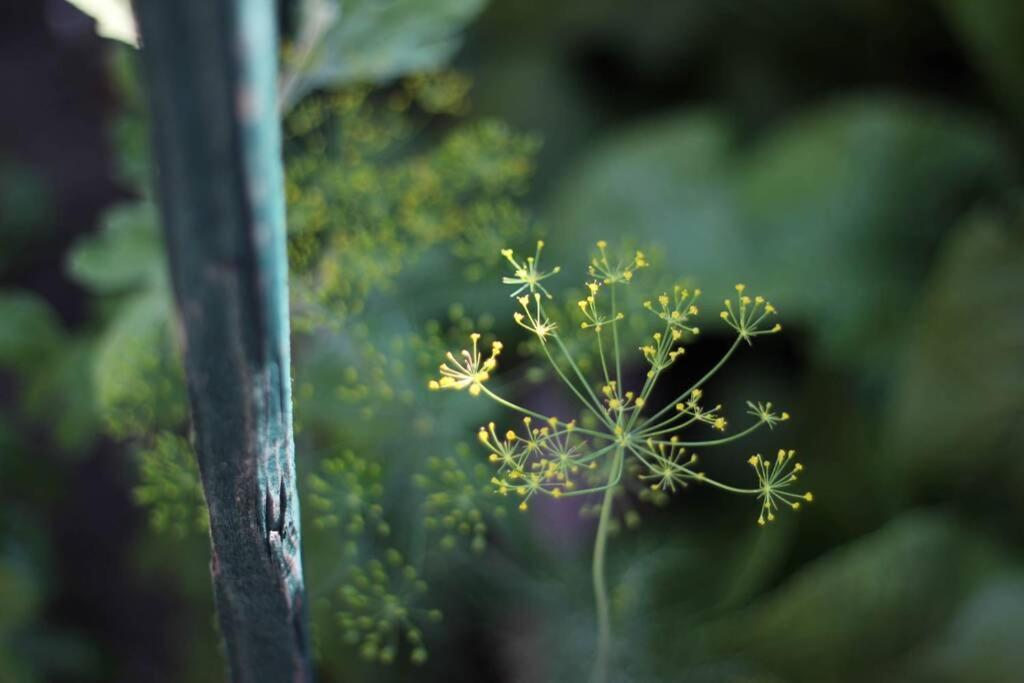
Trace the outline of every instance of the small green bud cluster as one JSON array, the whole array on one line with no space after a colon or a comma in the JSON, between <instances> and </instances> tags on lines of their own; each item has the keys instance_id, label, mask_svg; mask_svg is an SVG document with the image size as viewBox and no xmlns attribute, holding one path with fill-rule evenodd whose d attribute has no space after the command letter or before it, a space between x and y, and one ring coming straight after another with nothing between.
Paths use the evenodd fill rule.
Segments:
<instances>
[{"instance_id":1,"label":"small green bud cluster","mask_svg":"<svg viewBox=\"0 0 1024 683\"><path fill-rule=\"evenodd\" d=\"M346 533L355 536L361 534L368 528L382 537L390 536L390 526L384 518L380 500L383 494L380 464L360 457L350 450L345 450L336 456L325 459L321 464L321 472L310 475L308 500L314 515L314 525L321 529L342 527Z\"/></svg>"},{"instance_id":2,"label":"small green bud cluster","mask_svg":"<svg viewBox=\"0 0 1024 683\"><path fill-rule=\"evenodd\" d=\"M428 530L440 533L440 548L451 551L457 547L460 538L469 539L470 550L480 554L486 549L487 517L489 513L499 518L505 516L505 508L494 503L491 481L491 470L474 455L467 444L461 443L456 446L454 454L443 457L430 457L427 461L427 472L416 476L413 482L425 492L424 509L424 524Z\"/></svg>"},{"instance_id":3,"label":"small green bud cluster","mask_svg":"<svg viewBox=\"0 0 1024 683\"><path fill-rule=\"evenodd\" d=\"M385 561L373 560L352 570L347 579L335 592L339 607L335 617L347 644L358 647L360 655L366 660L389 664L395 661L403 644L408 647L410 662L422 665L428 658L421 625L426 622L437 623L443 618L440 610L420 607L420 603L429 588L412 565L406 563L400 552L390 548L385 554Z\"/></svg>"},{"instance_id":4,"label":"small green bud cluster","mask_svg":"<svg viewBox=\"0 0 1024 683\"><path fill-rule=\"evenodd\" d=\"M195 531L204 532L208 529L209 521L195 457L192 448L187 439L171 432L159 432L150 446L142 448L138 454L140 466L140 482L133 491L135 499L140 505L148 506L151 525L156 531L169 533L178 538L183 538L189 533Z\"/></svg>"},{"instance_id":5,"label":"small green bud cluster","mask_svg":"<svg viewBox=\"0 0 1024 683\"><path fill-rule=\"evenodd\" d=\"M291 112L285 122L286 152L286 190L289 208L289 253L293 276L294 322L299 329L340 322L363 311L370 294L392 286L406 267L431 248L442 247L466 268L466 275L477 279L494 270L501 242L519 238L528 233L529 217L516 203L532 175L539 143L533 136L522 134L497 121L455 122L435 145L424 145L417 139L422 115L460 117L467 112L468 79L458 74L445 73L409 78L383 102L367 86L309 97ZM409 112L414 104L422 111Z\"/></svg>"}]
</instances>

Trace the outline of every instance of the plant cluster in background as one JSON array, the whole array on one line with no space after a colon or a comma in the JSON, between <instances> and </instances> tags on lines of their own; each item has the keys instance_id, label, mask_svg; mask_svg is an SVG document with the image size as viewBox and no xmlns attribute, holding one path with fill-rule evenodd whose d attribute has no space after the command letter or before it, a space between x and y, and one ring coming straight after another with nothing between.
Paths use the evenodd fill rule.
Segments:
<instances>
[{"instance_id":1,"label":"plant cluster in background","mask_svg":"<svg viewBox=\"0 0 1024 683\"><path fill-rule=\"evenodd\" d=\"M468 318L460 305L434 300L426 309L403 311L387 304L391 291L442 266L470 284L499 262L498 244L519 239L531 232L528 214L518 203L532 169L538 141L495 121L460 123L468 109L469 80L455 72L414 75L392 88L357 86L305 99L286 119L287 184L295 339L296 428L301 471L307 472L301 492L308 523L311 609L322 668L344 667L349 654L335 645L347 642L373 663L427 661L427 633L442 614L426 591L436 551L485 551L489 518L504 516L499 506L482 504L490 478L466 461L466 447L440 437L445 429L423 398L423 378L451 339L471 328L488 327L494 320ZM139 466L135 500L148 509L153 530L178 539L201 538L208 525L194 454L188 440L184 383L172 327L171 300L152 202L144 200L112 208L100 235L82 241L70 255L69 272L106 302L107 320L98 337L94 363L99 417L106 433L133 446ZM439 454L427 457L381 438L374 427L398 420L412 425L421 445ZM415 480L417 507L400 506L398 516L386 505L395 470L405 463L407 484ZM144 134L139 111L129 109L117 129L127 136ZM127 92L136 94L128 63L122 60L120 73ZM148 172L125 163L125 178L140 183Z\"/></svg>"},{"instance_id":2,"label":"plant cluster in background","mask_svg":"<svg viewBox=\"0 0 1024 683\"><path fill-rule=\"evenodd\" d=\"M351 314L363 312L369 294L392 291L397 277L431 249L437 246L460 261L471 280L496 264L500 240L521 238L528 230L528 217L516 200L526 190L538 141L493 120L458 125L440 133L440 140L432 145L427 129L438 126L438 117L459 115L467 109L468 80L460 74L449 72L409 78L393 92L375 93L367 86L305 100L286 120L288 157L286 187L289 208L289 240L295 323L305 329L311 324L342 324Z\"/></svg>"}]
</instances>

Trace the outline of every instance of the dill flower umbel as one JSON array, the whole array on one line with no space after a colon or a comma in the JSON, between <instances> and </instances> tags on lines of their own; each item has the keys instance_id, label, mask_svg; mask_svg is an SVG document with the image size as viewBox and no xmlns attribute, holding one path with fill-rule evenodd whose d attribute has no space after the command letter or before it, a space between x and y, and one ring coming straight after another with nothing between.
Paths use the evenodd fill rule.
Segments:
<instances>
[{"instance_id":1,"label":"dill flower umbel","mask_svg":"<svg viewBox=\"0 0 1024 683\"><path fill-rule=\"evenodd\" d=\"M426 495L423 506L424 522L428 531L440 534L440 547L444 550L454 550L458 545L460 539L468 539L470 549L479 554L486 549L487 516L492 515L499 518L505 516L505 510L492 495L490 482L491 470L485 462L481 462L465 443L459 443L453 454L443 457L430 457L427 461L427 472L416 476L413 481Z\"/></svg>"},{"instance_id":2,"label":"dill flower umbel","mask_svg":"<svg viewBox=\"0 0 1024 683\"><path fill-rule=\"evenodd\" d=\"M400 552L389 548L385 555L385 561L371 560L363 566L352 569L348 578L337 591L338 604L337 621L343 632L343 639L350 644L359 646L360 655L366 660L389 664L396 660L404 640L409 650L409 660L416 665L427 661L428 653L423 643L422 624L441 621L442 615L438 609L421 608L420 604L428 589L427 584L412 565L406 563Z\"/></svg>"},{"instance_id":3,"label":"dill flower umbel","mask_svg":"<svg viewBox=\"0 0 1024 683\"><path fill-rule=\"evenodd\" d=\"M781 324L771 322L778 310L762 296L749 296L743 283L735 286L736 297L726 299L720 318L737 334L722 358L696 381L659 407L651 405L654 389L666 371L685 355L684 344L698 336L699 290L678 285L645 302L642 307L654 315L658 325L638 349L646 371L637 383L624 370L619 324L627 315L619 307L618 288L634 286L635 273L649 265L644 253L636 250L631 257L612 258L603 239L589 265L584 297L577 302L578 325L570 325L584 338L567 345L555 315L544 307L551 294L541 283L561 271L538 269L543 242L538 242L535 256L520 260L508 249L501 251L515 271L502 282L518 287L513 293L522 309L513 313L514 321L539 339L539 349L579 404L582 418L567 421L517 405L484 386L494 370L502 344L494 341L490 357L484 360L477 347L479 334L471 335L473 349L461 351L461 360L449 352L439 379L430 381L430 389L467 389L472 396L483 394L505 408L523 415L518 428L499 428L494 421L479 429L478 439L496 471L490 481L496 494L518 497L520 510L527 510L531 500L541 495L555 499L596 494L601 497L598 529L594 547L593 570L598 623L598 648L593 680L604 681L610 640L610 618L604 574L604 558L614 495L627 482L640 484L650 495L664 496L696 483L760 500L759 524L765 525L783 505L795 510L814 496L790 491L803 465L793 463L794 451L782 449L771 462L756 454L749 461L756 473L756 486L744 487L719 481L697 467L700 452L743 439L766 425L770 431L790 418L788 412L776 412L771 402L747 401L751 423L730 435L722 404L705 405L705 386L744 343L749 347L757 337L780 332ZM593 376L588 376L569 348L594 350ZM708 436L686 437L690 429L712 431Z\"/></svg>"},{"instance_id":4,"label":"dill flower umbel","mask_svg":"<svg viewBox=\"0 0 1024 683\"><path fill-rule=\"evenodd\" d=\"M513 276L505 276L502 280L503 284L520 285L510 296L515 297L525 291L531 293L542 292L548 299L553 298L540 282L560 272L560 265L545 273L539 269L540 256L544 245L544 241L538 241L535 256L527 257L521 261L517 259L511 249L503 249L500 254L513 265L514 271Z\"/></svg>"},{"instance_id":5,"label":"dill flower umbel","mask_svg":"<svg viewBox=\"0 0 1024 683\"><path fill-rule=\"evenodd\" d=\"M531 311L530 302L531 297L523 295L517 299L524 310L523 314L516 311L513 316L516 323L536 335L540 342L544 343L548 336L553 333L557 325L541 311L541 297L540 293L534 293L535 311Z\"/></svg>"},{"instance_id":6,"label":"dill flower umbel","mask_svg":"<svg viewBox=\"0 0 1024 683\"><path fill-rule=\"evenodd\" d=\"M350 450L345 450L339 454L325 459L321 464L320 471L309 476L309 500L315 526L322 529L340 528L352 536L360 534L368 527L381 537L390 535L390 525L385 521L381 500L383 496L380 464L375 462L367 463Z\"/></svg>"},{"instance_id":7,"label":"dill flower umbel","mask_svg":"<svg viewBox=\"0 0 1024 683\"><path fill-rule=\"evenodd\" d=\"M763 502L758 524L762 525L775 520L775 512L781 504L796 510L801 507L801 501L808 502L813 501L813 495L809 492L798 494L787 490L797 479L803 468L799 462L791 464L796 451L779 449L775 460L764 460L760 454L752 455L748 462L756 471L759 483L758 497Z\"/></svg>"},{"instance_id":8,"label":"dill flower umbel","mask_svg":"<svg viewBox=\"0 0 1024 683\"><path fill-rule=\"evenodd\" d=\"M770 329L763 329L762 325L767 317L776 315L777 311L773 305L760 296L751 297L744 294L746 286L738 283L735 287L737 294L735 305L732 299L724 300L725 310L721 311L720 316L728 325L738 332L739 336L749 344L752 344L752 337L780 332L782 328L780 323L775 323Z\"/></svg>"},{"instance_id":9,"label":"dill flower umbel","mask_svg":"<svg viewBox=\"0 0 1024 683\"><path fill-rule=\"evenodd\" d=\"M472 346L471 350L462 349L461 354L461 360L450 352L447 353L448 362L440 365L440 379L429 382L429 388L433 390L446 389L460 390L468 388L469 393L474 396L479 395L483 385L497 365L497 358L501 353L503 346L500 341L492 342L490 357L484 359L478 348L478 342L481 335L475 332L470 335Z\"/></svg>"}]
</instances>

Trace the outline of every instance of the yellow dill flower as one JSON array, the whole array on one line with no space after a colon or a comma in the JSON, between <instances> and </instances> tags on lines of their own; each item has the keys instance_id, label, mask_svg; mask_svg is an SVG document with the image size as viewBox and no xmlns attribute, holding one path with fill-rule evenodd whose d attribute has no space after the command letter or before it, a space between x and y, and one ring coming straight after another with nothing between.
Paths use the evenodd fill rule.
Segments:
<instances>
[{"instance_id":1,"label":"yellow dill flower","mask_svg":"<svg viewBox=\"0 0 1024 683\"><path fill-rule=\"evenodd\" d=\"M683 458L686 454L686 448L679 445L677 437L673 437L669 442L655 443L652 439L647 441L648 455L652 457L653 462L647 463L647 473L638 475L638 479L654 482L649 485L651 490L675 492L677 486L685 488L688 481L702 478L702 474L694 471L690 468L698 462L698 455L692 454L684 462Z\"/></svg>"},{"instance_id":2,"label":"yellow dill flower","mask_svg":"<svg viewBox=\"0 0 1024 683\"><path fill-rule=\"evenodd\" d=\"M522 457L524 453L521 442L512 430L508 430L503 440L497 435L494 421L490 422L487 427L481 427L478 433L478 439L489 451L489 461L499 464L499 471L510 470L518 470L522 468Z\"/></svg>"},{"instance_id":3,"label":"yellow dill flower","mask_svg":"<svg viewBox=\"0 0 1024 683\"><path fill-rule=\"evenodd\" d=\"M613 418L641 408L646 402L643 398L638 396L632 391L626 391L620 394L616 380L612 381L601 387L602 394L605 396L604 402L607 407L608 412ZM622 435L621 429L615 432L618 437Z\"/></svg>"},{"instance_id":4,"label":"yellow dill flower","mask_svg":"<svg viewBox=\"0 0 1024 683\"><path fill-rule=\"evenodd\" d=\"M578 306L583 314L585 319L581 324L581 329L594 329L599 334L604 326L612 324L624 318L624 313L618 312L613 316L606 316L600 311L597 300L597 296L600 289L601 284L596 281L585 283L590 293L585 298L577 302Z\"/></svg>"},{"instance_id":5,"label":"yellow dill flower","mask_svg":"<svg viewBox=\"0 0 1024 683\"><path fill-rule=\"evenodd\" d=\"M765 424L772 430L779 423L791 419L787 411L777 415L772 409L772 402L765 403L757 402L756 403L748 401L747 404L749 408L747 414L754 416L761 422Z\"/></svg>"},{"instance_id":6,"label":"yellow dill flower","mask_svg":"<svg viewBox=\"0 0 1024 683\"><path fill-rule=\"evenodd\" d=\"M746 286L738 283L735 287L737 294L736 300L728 299L724 301L725 309L719 314L722 319L739 334L741 338L751 345L753 336L776 333L782 330L781 324L777 323L769 329L763 329L766 317L775 315L777 311L774 306L760 296L752 298L744 293Z\"/></svg>"},{"instance_id":7,"label":"yellow dill flower","mask_svg":"<svg viewBox=\"0 0 1024 683\"><path fill-rule=\"evenodd\" d=\"M801 502L813 502L813 495L809 492L798 494L788 490L798 478L797 474L804 469L799 462L791 464L796 451L779 449L775 459L765 459L759 454L752 455L748 462L754 469L758 478L758 497L762 503L758 524L762 525L775 520L775 512L782 504L794 510L800 509Z\"/></svg>"},{"instance_id":8,"label":"yellow dill flower","mask_svg":"<svg viewBox=\"0 0 1024 683\"><path fill-rule=\"evenodd\" d=\"M667 324L670 331L674 333L674 338L678 340L684 331L694 335L700 334L699 328L690 324L690 318L700 313L695 301L701 296L701 289L695 289L692 293L686 288L676 284L671 297L666 292L657 297L657 307L653 301L644 301L644 307L656 315Z\"/></svg>"},{"instance_id":9,"label":"yellow dill flower","mask_svg":"<svg viewBox=\"0 0 1024 683\"><path fill-rule=\"evenodd\" d=\"M703 408L700 404L700 398L704 395L700 389L696 389L690 394L685 403L677 403L675 408L681 415L687 415L691 417L687 424L697 421L711 426L720 431L724 431L726 424L726 420L718 413L722 410L722 405L718 404L709 409Z\"/></svg>"},{"instance_id":10,"label":"yellow dill flower","mask_svg":"<svg viewBox=\"0 0 1024 683\"><path fill-rule=\"evenodd\" d=\"M470 335L472 346L471 350L462 349L461 354L461 360L449 351L446 355L448 362L440 365L440 378L436 380L431 380L428 385L431 390L448 389L459 390L467 388L471 395L476 396L480 394L483 385L497 365L497 358L501 353L503 346L500 341L492 342L490 357L484 359L478 348L478 342L481 335L475 332Z\"/></svg>"},{"instance_id":11,"label":"yellow dill flower","mask_svg":"<svg viewBox=\"0 0 1024 683\"><path fill-rule=\"evenodd\" d=\"M681 338L681 333L677 330L670 330L668 336L656 331L652 336L655 345L647 344L639 348L645 359L651 366L647 374L647 378L654 378L674 363L677 359L685 353L685 348L675 345Z\"/></svg>"},{"instance_id":12,"label":"yellow dill flower","mask_svg":"<svg viewBox=\"0 0 1024 683\"><path fill-rule=\"evenodd\" d=\"M512 249L505 248L500 252L510 263L514 269L513 277L506 276L501 279L504 284L521 285L510 295L515 298L525 290L532 294L540 290L548 299L553 298L540 282L560 272L560 266L557 266L550 271L546 272L539 270L539 261L544 242L538 240L535 256L531 256L522 261L517 260Z\"/></svg>"},{"instance_id":13,"label":"yellow dill flower","mask_svg":"<svg viewBox=\"0 0 1024 683\"><path fill-rule=\"evenodd\" d=\"M600 253L591 260L588 270L591 275L600 279L604 284L609 285L630 283L635 271L650 266L643 252L637 250L630 261L618 260L613 264L609 259L607 253L607 241L599 240L596 244Z\"/></svg>"},{"instance_id":14,"label":"yellow dill flower","mask_svg":"<svg viewBox=\"0 0 1024 683\"><path fill-rule=\"evenodd\" d=\"M546 342L548 336L552 334L558 325L549 319L544 313L541 306L541 297L540 293L533 293L535 304L535 312L530 311L530 297L526 295L519 297L518 301L523 308L525 312L516 312L512 315L517 324L535 334L542 343Z\"/></svg>"},{"instance_id":15,"label":"yellow dill flower","mask_svg":"<svg viewBox=\"0 0 1024 683\"><path fill-rule=\"evenodd\" d=\"M574 423L568 423L563 428L553 430L541 445L546 461L544 468L546 478L552 482L565 484L566 488L573 488L572 476L578 472L585 463L582 458L589 444L574 432Z\"/></svg>"}]
</instances>

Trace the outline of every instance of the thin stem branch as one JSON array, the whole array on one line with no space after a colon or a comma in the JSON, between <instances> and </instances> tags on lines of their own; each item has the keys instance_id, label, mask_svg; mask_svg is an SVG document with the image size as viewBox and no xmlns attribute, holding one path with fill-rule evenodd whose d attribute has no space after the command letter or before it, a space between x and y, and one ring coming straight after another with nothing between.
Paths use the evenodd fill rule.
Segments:
<instances>
[{"instance_id":1,"label":"thin stem branch","mask_svg":"<svg viewBox=\"0 0 1024 683\"><path fill-rule=\"evenodd\" d=\"M613 338L615 360L617 389L620 397L623 393L622 381L621 358L619 343L619 337L617 331L617 308L616 289L614 284L610 285L611 293L611 314Z\"/></svg>"},{"instance_id":2,"label":"thin stem branch","mask_svg":"<svg viewBox=\"0 0 1024 683\"><path fill-rule=\"evenodd\" d=\"M551 365L562 380L565 385L574 393L584 406L602 422L607 426L609 423L592 391L589 392L595 403L593 404L584 397L577 388L562 371L548 349L546 344L542 344L545 353ZM584 385L589 391L589 387L580 373L581 381ZM563 351L569 359L571 365L575 368L575 365L569 357L563 346Z\"/></svg>"},{"instance_id":3,"label":"thin stem branch","mask_svg":"<svg viewBox=\"0 0 1024 683\"><path fill-rule=\"evenodd\" d=\"M672 342L671 333L671 326L667 323L656 353L655 360L659 367L663 363L666 356L671 347ZM653 390L658 378L663 370L654 370L654 364L645 380L640 396L644 405ZM639 406L630 418L626 431L630 431L636 423L640 416L643 407Z\"/></svg>"},{"instance_id":4,"label":"thin stem branch","mask_svg":"<svg viewBox=\"0 0 1024 683\"><path fill-rule=\"evenodd\" d=\"M750 434L766 423L759 421L746 429L730 436L714 440L685 442L685 441L674 441L652 439L651 442L655 444L672 445L683 447L708 447L726 444L740 439Z\"/></svg>"},{"instance_id":5,"label":"thin stem branch","mask_svg":"<svg viewBox=\"0 0 1024 683\"><path fill-rule=\"evenodd\" d=\"M510 409L546 422L549 417L513 403L501 397L481 383L480 387L483 393L496 402ZM609 440L616 438L609 434L574 426L572 431L592 436Z\"/></svg>"},{"instance_id":6,"label":"thin stem branch","mask_svg":"<svg viewBox=\"0 0 1024 683\"><path fill-rule=\"evenodd\" d=\"M728 492L746 495L754 495L760 493L762 489L744 489L731 486L703 476L696 477L700 483L704 483ZM688 472L696 476L697 474L686 468L683 468Z\"/></svg>"},{"instance_id":7,"label":"thin stem branch","mask_svg":"<svg viewBox=\"0 0 1024 683\"><path fill-rule=\"evenodd\" d=\"M594 329L597 339L597 344L603 373L606 385L611 383L604 352L600 327ZM617 389L618 391L618 384Z\"/></svg>"},{"instance_id":8,"label":"thin stem branch","mask_svg":"<svg viewBox=\"0 0 1024 683\"><path fill-rule=\"evenodd\" d=\"M598 627L597 651L590 679L591 683L606 683L608 678L608 665L610 653L611 635L609 600L605 574L606 550L609 522L614 499L615 486L612 482L618 480L623 466L623 452L621 448L616 451L608 484L604 491L593 555L592 572Z\"/></svg>"},{"instance_id":9,"label":"thin stem branch","mask_svg":"<svg viewBox=\"0 0 1024 683\"><path fill-rule=\"evenodd\" d=\"M690 387L673 400L669 402L657 413L651 416L644 424L655 428L662 426L654 424L654 421L661 417L665 412L678 403L686 399L695 389L699 388L711 378L729 359L738 347L742 339L739 335L717 364L710 369L706 374Z\"/></svg>"},{"instance_id":10,"label":"thin stem branch","mask_svg":"<svg viewBox=\"0 0 1024 683\"><path fill-rule=\"evenodd\" d=\"M591 409L605 425L609 430L613 430L613 426L610 420L600 409L601 403L583 374L569 352L559 335L553 333L552 336L565 356L571 367L593 401L594 405L598 406L598 410ZM565 377L552 359L552 363L559 372L560 376ZM573 386L570 382L570 386Z\"/></svg>"}]
</instances>

